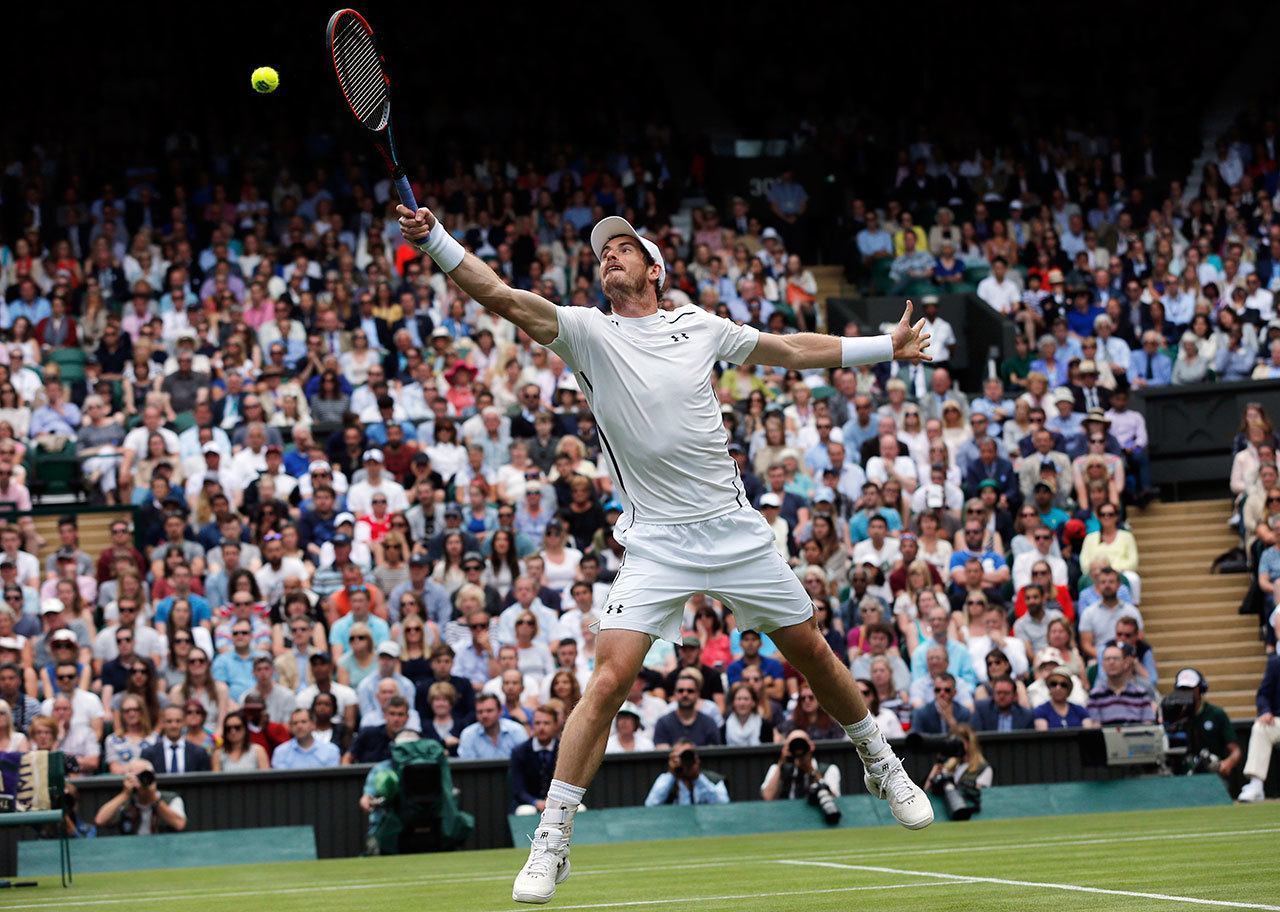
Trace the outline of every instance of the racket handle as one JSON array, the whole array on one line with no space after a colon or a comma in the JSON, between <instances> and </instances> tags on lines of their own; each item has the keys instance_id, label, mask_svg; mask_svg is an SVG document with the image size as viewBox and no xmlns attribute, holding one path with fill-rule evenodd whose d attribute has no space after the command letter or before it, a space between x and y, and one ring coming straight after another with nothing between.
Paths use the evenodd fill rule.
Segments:
<instances>
[{"instance_id":1,"label":"racket handle","mask_svg":"<svg viewBox=\"0 0 1280 912\"><path fill-rule=\"evenodd\" d=\"M418 209L418 205L409 181L405 174L401 173L394 177L395 186L400 199L404 206L414 212Z\"/></svg>"}]
</instances>

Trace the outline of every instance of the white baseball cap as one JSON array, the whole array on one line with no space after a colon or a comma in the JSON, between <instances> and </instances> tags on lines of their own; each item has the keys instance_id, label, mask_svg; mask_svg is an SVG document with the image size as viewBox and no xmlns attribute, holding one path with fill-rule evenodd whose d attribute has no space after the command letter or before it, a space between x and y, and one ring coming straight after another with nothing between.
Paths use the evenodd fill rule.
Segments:
<instances>
[{"instance_id":1,"label":"white baseball cap","mask_svg":"<svg viewBox=\"0 0 1280 912\"><path fill-rule=\"evenodd\" d=\"M665 261L659 248L655 243L639 235L627 220L618 216L609 216L597 223L591 231L590 242L597 259L602 259L602 250L606 243L613 238L624 235L637 239L650 257L660 268L659 287L665 285L666 279Z\"/></svg>"},{"instance_id":2,"label":"white baseball cap","mask_svg":"<svg viewBox=\"0 0 1280 912\"><path fill-rule=\"evenodd\" d=\"M782 505L781 499L774 492L769 492L760 497L759 504L762 507L771 507L780 508Z\"/></svg>"}]
</instances>

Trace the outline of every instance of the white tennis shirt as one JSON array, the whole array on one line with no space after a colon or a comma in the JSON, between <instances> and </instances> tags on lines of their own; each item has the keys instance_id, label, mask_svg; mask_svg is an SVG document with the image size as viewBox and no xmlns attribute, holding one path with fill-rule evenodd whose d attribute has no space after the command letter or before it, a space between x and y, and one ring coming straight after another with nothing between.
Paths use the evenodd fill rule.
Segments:
<instances>
[{"instance_id":1,"label":"white tennis shirt","mask_svg":"<svg viewBox=\"0 0 1280 912\"><path fill-rule=\"evenodd\" d=\"M617 495L627 509L619 528L629 528L632 522L669 525L698 522L722 515L749 504L734 461L727 453L728 438L714 387L713 366L718 359L740 365L756 347L760 331L689 306L634 319L606 314L593 307L558 307L559 335L549 346L572 368L595 416L605 457L610 463Z\"/></svg>"}]
</instances>

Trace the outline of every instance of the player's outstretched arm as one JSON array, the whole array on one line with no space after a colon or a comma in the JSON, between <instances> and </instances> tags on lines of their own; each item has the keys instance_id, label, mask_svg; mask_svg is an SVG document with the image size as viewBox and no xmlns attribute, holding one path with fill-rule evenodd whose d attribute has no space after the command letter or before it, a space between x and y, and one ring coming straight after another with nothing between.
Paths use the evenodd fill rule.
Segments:
<instances>
[{"instance_id":1,"label":"player's outstretched arm","mask_svg":"<svg viewBox=\"0 0 1280 912\"><path fill-rule=\"evenodd\" d=\"M560 333L555 305L535 293L508 287L490 267L473 254L467 252L447 234L429 209L419 208L416 213L398 204L399 224L403 235L409 243L430 256L459 287L487 309L517 325L539 344L549 344Z\"/></svg>"},{"instance_id":2,"label":"player's outstretched arm","mask_svg":"<svg viewBox=\"0 0 1280 912\"><path fill-rule=\"evenodd\" d=\"M797 369L849 367L892 360L916 362L933 360L927 351L931 334L924 331L924 320L911 323L913 304L907 300L902 317L891 333L883 336L850 338L810 333L783 335L761 333L756 347L748 358L746 363Z\"/></svg>"}]
</instances>

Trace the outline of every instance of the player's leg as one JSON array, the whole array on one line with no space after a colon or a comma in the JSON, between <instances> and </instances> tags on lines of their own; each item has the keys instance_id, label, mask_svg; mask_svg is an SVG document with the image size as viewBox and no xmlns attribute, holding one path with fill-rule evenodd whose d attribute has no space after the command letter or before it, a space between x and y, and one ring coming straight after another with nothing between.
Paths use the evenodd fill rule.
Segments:
<instances>
[{"instance_id":1,"label":"player's leg","mask_svg":"<svg viewBox=\"0 0 1280 912\"><path fill-rule=\"evenodd\" d=\"M568 877L570 869L568 856L574 817L586 789L602 761L611 723L641 668L652 641L649 634L627 629L602 630L597 639L595 669L579 702L569 716L561 736L554 776L530 850L529 858L513 884L513 899L520 902L544 903L553 896L557 885Z\"/></svg>"},{"instance_id":2,"label":"player's leg","mask_svg":"<svg viewBox=\"0 0 1280 912\"><path fill-rule=\"evenodd\" d=\"M857 749L867 771L865 779L869 793L888 800L895 817L908 828L922 828L933 821L932 808L925 793L912 782L870 716L848 668L841 663L818 631L813 616L812 601L793 571L774 548L772 534L755 511L743 510L724 520L732 527L722 530L723 552L736 560L710 572L708 590L733 608L739 629L753 629L768 633L791 664L805 677L825 710L844 727Z\"/></svg>"},{"instance_id":3,"label":"player's leg","mask_svg":"<svg viewBox=\"0 0 1280 912\"><path fill-rule=\"evenodd\" d=\"M895 818L906 827L916 830L927 826L933 821L933 811L927 796L910 778L870 715L850 671L836 656L817 629L816 622L811 619L805 622L767 631L784 656L804 677L825 711L843 727L853 742L866 769L864 780L868 792L888 801Z\"/></svg>"},{"instance_id":4,"label":"player's leg","mask_svg":"<svg viewBox=\"0 0 1280 912\"><path fill-rule=\"evenodd\" d=\"M690 593L701 587L704 575L651 558L633 557L631 553L610 590L597 639L596 668L579 703L569 717L561 739L554 776L526 864L514 882L513 900L540 903L548 901L569 872L568 856L574 816L585 791L602 760L610 725L642 666L654 636L675 641L679 636L682 609Z\"/></svg>"},{"instance_id":5,"label":"player's leg","mask_svg":"<svg viewBox=\"0 0 1280 912\"><path fill-rule=\"evenodd\" d=\"M642 666L644 658L653 643L648 634L626 629L601 630L596 643L596 666L580 700L569 717L561 738L554 779L585 789L595 775L603 758L611 724Z\"/></svg>"}]
</instances>

